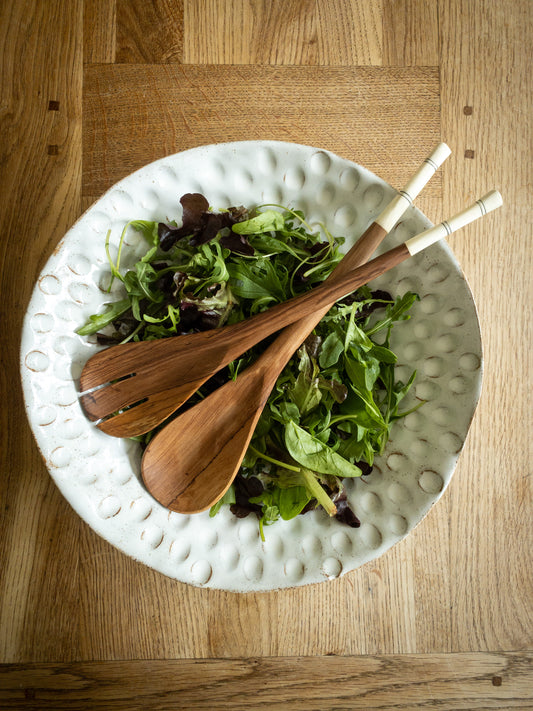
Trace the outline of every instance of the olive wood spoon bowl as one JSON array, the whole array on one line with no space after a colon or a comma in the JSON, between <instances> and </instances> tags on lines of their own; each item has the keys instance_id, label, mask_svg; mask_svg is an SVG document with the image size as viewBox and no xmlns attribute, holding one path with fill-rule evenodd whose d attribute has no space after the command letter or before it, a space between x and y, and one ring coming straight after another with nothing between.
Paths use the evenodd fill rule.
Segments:
<instances>
[{"instance_id":1,"label":"olive wood spoon bowl","mask_svg":"<svg viewBox=\"0 0 533 711\"><path fill-rule=\"evenodd\" d=\"M170 510L188 514L201 512L209 508L225 494L238 471L263 408L281 370L294 352L294 344L307 334L300 324L296 322L262 354L257 361L234 380L228 382L199 403L171 421L151 440L143 455L141 471L145 486L155 499ZM462 212L413 238L352 272L350 288L357 288L370 279L382 273L502 204L501 194L494 190ZM316 312L306 322L306 326L326 307L322 301L313 302ZM345 280L341 279L335 283L342 290Z\"/></svg>"},{"instance_id":2,"label":"olive wood spoon bowl","mask_svg":"<svg viewBox=\"0 0 533 711\"><path fill-rule=\"evenodd\" d=\"M308 307L305 302L292 299L246 321L220 329L154 341L122 344L99 352L88 360L81 373L80 382L81 389L80 402L88 417L105 433L119 437L129 437L142 434L156 427L175 411L215 373L265 337L306 314ZM441 142L420 166L404 188L398 193L341 261L326 283L330 286L341 277L367 261L385 236L397 222L450 152L449 146ZM308 322L302 326L303 341L325 312L321 311L319 317L310 316ZM295 340L294 351L301 344ZM289 338L295 338L293 330Z\"/></svg>"}]
</instances>

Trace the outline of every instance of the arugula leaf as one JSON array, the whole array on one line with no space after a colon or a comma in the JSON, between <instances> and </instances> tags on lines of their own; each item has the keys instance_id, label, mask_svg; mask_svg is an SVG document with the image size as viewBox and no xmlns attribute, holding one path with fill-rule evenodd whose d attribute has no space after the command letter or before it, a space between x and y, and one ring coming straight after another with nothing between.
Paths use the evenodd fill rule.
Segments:
<instances>
[{"instance_id":1,"label":"arugula leaf","mask_svg":"<svg viewBox=\"0 0 533 711\"><path fill-rule=\"evenodd\" d=\"M142 233L147 242L153 244L157 248L159 244L158 227L158 223L153 221L139 220L131 220L128 224L134 229Z\"/></svg>"},{"instance_id":2,"label":"arugula leaf","mask_svg":"<svg viewBox=\"0 0 533 711\"><path fill-rule=\"evenodd\" d=\"M303 347L298 350L299 361L298 365L299 373L292 386L287 391L288 395L298 410L299 415L304 416L317 407L322 398L322 393L319 387L317 378L318 370L316 364L310 357L305 347Z\"/></svg>"},{"instance_id":3,"label":"arugula leaf","mask_svg":"<svg viewBox=\"0 0 533 711\"><path fill-rule=\"evenodd\" d=\"M370 329L366 331L366 335L370 336L385 328L389 328L397 321L409 320L411 316L408 312L416 301L420 298L416 293L408 292L402 296L397 298L394 303L387 306L385 318L378 320Z\"/></svg>"},{"instance_id":4,"label":"arugula leaf","mask_svg":"<svg viewBox=\"0 0 533 711\"><path fill-rule=\"evenodd\" d=\"M229 277L228 268L224 256L222 248L218 242L200 244L198 250L190 259L184 270L188 274L198 276L194 290L197 295L209 285L222 283L228 281Z\"/></svg>"},{"instance_id":5,"label":"arugula leaf","mask_svg":"<svg viewBox=\"0 0 533 711\"><path fill-rule=\"evenodd\" d=\"M300 260L305 258L308 254L303 249L295 246L289 241L285 241L274 236L268 233L263 233L259 235L250 235L250 242L257 253L272 256L287 253L296 259Z\"/></svg>"},{"instance_id":6,"label":"arugula leaf","mask_svg":"<svg viewBox=\"0 0 533 711\"><path fill-rule=\"evenodd\" d=\"M116 320L123 314L130 309L130 300L126 298L110 304L104 313L97 315L91 315L85 325L77 329L76 328L76 333L81 336L91 335L101 330Z\"/></svg>"},{"instance_id":7,"label":"arugula leaf","mask_svg":"<svg viewBox=\"0 0 533 711\"><path fill-rule=\"evenodd\" d=\"M351 354L345 357L345 369L349 379L349 384L354 392L360 397L364 404L367 413L376 423L383 423L383 418L377 403L374 398L373 387L379 375L379 362L374 358L359 359Z\"/></svg>"},{"instance_id":8,"label":"arugula leaf","mask_svg":"<svg viewBox=\"0 0 533 711\"><path fill-rule=\"evenodd\" d=\"M370 355L382 363L393 365L397 363L397 357L395 353L387 347L380 345L373 344L373 346L370 352Z\"/></svg>"},{"instance_id":9,"label":"arugula leaf","mask_svg":"<svg viewBox=\"0 0 533 711\"><path fill-rule=\"evenodd\" d=\"M252 263L244 262L228 264L228 270L232 291L237 297L254 301L260 299L268 301L282 301L286 300L285 291L281 281L284 275L280 275L271 261L265 258L259 258Z\"/></svg>"},{"instance_id":10,"label":"arugula leaf","mask_svg":"<svg viewBox=\"0 0 533 711\"><path fill-rule=\"evenodd\" d=\"M375 345L368 336L355 322L356 311L353 307L352 310L345 335L344 350L347 351L351 348L357 347L358 348L365 353L371 351Z\"/></svg>"},{"instance_id":11,"label":"arugula leaf","mask_svg":"<svg viewBox=\"0 0 533 711\"><path fill-rule=\"evenodd\" d=\"M209 517L214 517L219 511L223 505L229 505L234 504L236 500L234 487L231 484L226 493L210 508L209 513Z\"/></svg>"}]
</instances>

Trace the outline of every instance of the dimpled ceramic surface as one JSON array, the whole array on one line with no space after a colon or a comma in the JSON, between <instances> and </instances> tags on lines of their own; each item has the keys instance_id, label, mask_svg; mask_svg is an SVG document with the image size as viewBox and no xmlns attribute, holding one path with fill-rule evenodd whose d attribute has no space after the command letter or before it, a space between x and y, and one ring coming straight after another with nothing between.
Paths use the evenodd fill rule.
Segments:
<instances>
[{"instance_id":1,"label":"dimpled ceramic surface","mask_svg":"<svg viewBox=\"0 0 533 711\"><path fill-rule=\"evenodd\" d=\"M482 364L481 343L475 307L467 284L447 244L437 244L373 283L399 294L411 289L420 295L411 320L395 328L393 346L399 356L400 375L408 377L413 367L419 371L413 395L428 402L394 426L389 444L369 477L348 483L349 498L362 523L359 529L348 528L319 510L266 528L266 542L260 540L256 517L236 519L227 508L213 518L206 513L187 516L169 512L150 497L140 481L140 450L134 442L107 437L85 418L78 402L78 381L82 366L97 347L74 331L110 298L104 291L110 277L103 244L109 228L114 255L123 225L131 219L164 220L181 219L180 196L187 192L202 192L214 208L275 202L304 210L309 221L322 220L333 234L357 238L395 193L392 188L367 170L326 151L299 145L274 142L244 142L201 147L154 162L118 183L87 211L66 235L40 275L25 318L21 348L21 372L29 421L52 478L78 514L100 535L127 554L162 573L189 584L238 591L278 589L335 578L380 555L408 534L441 496L452 475L480 394ZM412 207L382 247L387 249L425 229L430 222ZM123 266L146 249L139 234L131 231Z\"/></svg>"}]
</instances>

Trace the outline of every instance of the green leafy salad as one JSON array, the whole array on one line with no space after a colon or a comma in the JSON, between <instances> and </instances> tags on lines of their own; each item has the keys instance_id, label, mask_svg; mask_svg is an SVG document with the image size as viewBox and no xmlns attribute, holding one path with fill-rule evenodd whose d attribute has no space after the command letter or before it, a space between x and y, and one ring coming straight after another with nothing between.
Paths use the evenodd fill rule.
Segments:
<instances>
[{"instance_id":1,"label":"green leafy salad","mask_svg":"<svg viewBox=\"0 0 533 711\"><path fill-rule=\"evenodd\" d=\"M390 344L394 325L410 318L410 310L418 296L410 292L395 298L385 291L373 291L367 286L336 302L284 368L266 404L237 477L225 496L210 511L212 517L225 505L238 517L256 514L263 538L263 527L281 518L286 520L320 507L346 525L357 527L360 523L347 498L344 480L371 474L375 456L383 452L394 422L420 406L401 411L400 404L414 381L415 371L406 383L396 380L397 357ZM309 290L325 280L342 258L340 248L345 238L334 238L322 224L313 229L300 211L268 204L251 210L238 206L214 213L204 196L196 193L182 196L183 224L132 220L123 229L116 259L111 258L108 235L105 245L113 279L121 281L124 294L76 331L81 335L95 334L100 345L155 339L197 332L235 323ZM274 337L248 351L205 383L183 407L190 407L252 363ZM120 264L128 230L140 231L147 242L147 252L129 270L122 270ZM145 447L156 430L136 438Z\"/></svg>"}]
</instances>

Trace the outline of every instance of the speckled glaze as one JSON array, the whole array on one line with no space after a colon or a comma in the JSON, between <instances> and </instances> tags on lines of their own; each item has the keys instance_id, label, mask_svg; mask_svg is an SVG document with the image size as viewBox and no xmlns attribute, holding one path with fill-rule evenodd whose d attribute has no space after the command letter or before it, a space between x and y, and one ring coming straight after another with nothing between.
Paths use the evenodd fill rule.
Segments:
<instances>
[{"instance_id":1,"label":"speckled glaze","mask_svg":"<svg viewBox=\"0 0 533 711\"><path fill-rule=\"evenodd\" d=\"M79 219L62 241L38 278L25 318L21 346L21 373L29 422L53 480L79 515L101 536L127 554L166 575L189 584L241 592L279 589L333 579L384 553L413 529L441 496L452 475L478 401L482 376L482 349L476 311L469 288L447 244L437 244L373 283L397 295L411 289L421 295L410 321L395 328L393 346L398 354L400 374L408 377L412 369L419 371L413 395L428 402L396 425L386 451L369 477L348 483L349 498L363 525L358 529L347 528L319 510L266 528L266 542L261 542L255 517L237 519L226 509L211 519L207 513L185 516L167 511L147 494L140 479L140 450L134 442L107 437L85 418L78 402L78 381L82 366L97 347L74 330L111 298L104 290L110 277L103 244L109 229L114 252L124 224L131 219L168 220L181 217L180 196L186 192L203 192L214 209L241 204L249 206L273 202L304 210L308 221L322 221L334 235L348 236L348 247L395 194L389 185L362 167L318 148L278 142L242 142L199 147L152 163L116 184ZM383 244L382 252L430 226L430 222L413 207ZM139 255L146 249L139 234L132 232L127 238L130 255Z\"/></svg>"}]
</instances>

